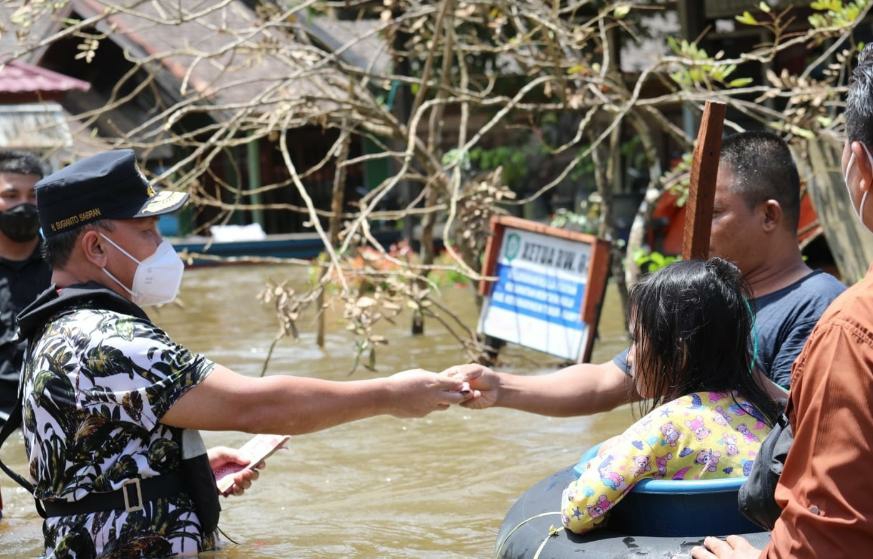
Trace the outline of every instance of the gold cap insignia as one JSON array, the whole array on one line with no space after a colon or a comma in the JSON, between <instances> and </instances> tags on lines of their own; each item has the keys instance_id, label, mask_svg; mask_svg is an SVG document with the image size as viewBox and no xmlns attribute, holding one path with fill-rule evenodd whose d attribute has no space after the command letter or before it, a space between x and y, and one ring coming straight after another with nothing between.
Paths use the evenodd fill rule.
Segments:
<instances>
[{"instance_id":1,"label":"gold cap insignia","mask_svg":"<svg viewBox=\"0 0 873 559\"><path fill-rule=\"evenodd\" d=\"M134 166L135 170L142 181L146 186L146 193L149 198L156 196L156 192L143 173L139 166L135 164Z\"/></svg>"}]
</instances>

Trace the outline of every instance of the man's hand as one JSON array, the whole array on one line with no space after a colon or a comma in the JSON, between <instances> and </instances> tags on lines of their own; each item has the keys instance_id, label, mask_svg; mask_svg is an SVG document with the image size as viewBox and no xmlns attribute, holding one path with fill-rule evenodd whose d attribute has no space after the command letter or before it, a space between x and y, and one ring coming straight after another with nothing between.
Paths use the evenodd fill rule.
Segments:
<instances>
[{"instance_id":1,"label":"man's hand","mask_svg":"<svg viewBox=\"0 0 873 559\"><path fill-rule=\"evenodd\" d=\"M214 471L226 466L237 466L243 469L234 475L234 484L230 492L234 495L242 495L259 476L258 470L265 468L265 463L261 462L252 468L245 468L250 462L242 457L237 449L221 446L211 448L207 452L210 468Z\"/></svg>"},{"instance_id":2,"label":"man's hand","mask_svg":"<svg viewBox=\"0 0 873 559\"><path fill-rule=\"evenodd\" d=\"M392 408L391 415L398 417L422 417L433 411L447 409L450 405L460 403L469 396L461 393L463 381L459 379L419 369L415 369L397 373L388 378L392 401Z\"/></svg>"},{"instance_id":3,"label":"man's hand","mask_svg":"<svg viewBox=\"0 0 873 559\"><path fill-rule=\"evenodd\" d=\"M739 536L731 535L724 540L714 537L707 537L704 541L704 547L698 546L694 547L691 551L691 555L693 559L758 559L762 550L755 548L745 539Z\"/></svg>"},{"instance_id":4,"label":"man's hand","mask_svg":"<svg viewBox=\"0 0 873 559\"><path fill-rule=\"evenodd\" d=\"M500 380L497 374L489 368L479 364L467 364L448 368L441 373L455 379L467 382L472 390L468 397L461 405L473 409L483 409L496 405L500 394Z\"/></svg>"}]
</instances>

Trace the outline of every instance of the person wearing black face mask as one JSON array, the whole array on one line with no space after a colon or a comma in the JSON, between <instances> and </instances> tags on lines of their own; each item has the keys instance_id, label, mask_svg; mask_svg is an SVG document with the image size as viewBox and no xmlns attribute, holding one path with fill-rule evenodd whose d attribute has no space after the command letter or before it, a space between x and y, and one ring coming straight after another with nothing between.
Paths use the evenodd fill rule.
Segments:
<instances>
[{"instance_id":1,"label":"person wearing black face mask","mask_svg":"<svg viewBox=\"0 0 873 559\"><path fill-rule=\"evenodd\" d=\"M0 212L0 231L13 242L20 243L30 243L36 240L39 230L38 216L36 206L32 203L26 202L18 205L10 209Z\"/></svg>"},{"instance_id":2,"label":"person wearing black face mask","mask_svg":"<svg viewBox=\"0 0 873 559\"><path fill-rule=\"evenodd\" d=\"M44 175L43 164L35 156L23 152L0 150L0 425L5 421L15 402L18 389L19 369L23 354L23 344L17 340L16 315L50 285L51 270L40 254L39 222L37 213L34 185Z\"/></svg>"}]
</instances>

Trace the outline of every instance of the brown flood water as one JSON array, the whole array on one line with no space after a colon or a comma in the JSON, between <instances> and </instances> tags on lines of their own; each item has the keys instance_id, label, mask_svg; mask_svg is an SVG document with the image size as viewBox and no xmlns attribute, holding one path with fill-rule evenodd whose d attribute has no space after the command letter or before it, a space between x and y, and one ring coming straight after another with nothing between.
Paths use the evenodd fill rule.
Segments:
<instances>
[{"instance_id":1,"label":"brown flood water","mask_svg":"<svg viewBox=\"0 0 873 559\"><path fill-rule=\"evenodd\" d=\"M553 419L506 409L475 411L457 408L413 420L378 417L291 439L288 450L273 455L257 483L243 496L224 499L220 527L240 545L228 543L220 551L204 555L223 559L276 557L447 558L492 557L497 532L508 507L532 484L575 461L588 446L622 430L632 420L629 406L590 418ZM252 266L187 270L181 296L184 306L166 307L150 314L176 341L245 375L258 376L276 326L270 310L254 298L267 279L286 279L304 286L307 271L293 268ZM301 321L301 339L278 344L268 374L290 374L338 380L369 378L415 367L440 370L465 359L456 342L437 323L427 323L427 335L414 338L408 334L408 315L383 332L391 342L377 354L377 374L361 370L347 377L353 358L353 338L341 325L341 310L328 311L328 337L323 352L314 344L314 321L310 316ZM42 551L41 521L28 494L0 474L6 508L0 524L0 558L37 557ZM608 291L593 361L605 362L625 346L618 294ZM507 371L535 375L555 370L555 358L513 348L504 354ZM473 327L477 320L470 288L444 288L443 301ZM2 452L2 459L20 472L26 472L23 442L13 435ZM205 432L206 445L240 446L250 435L234 432Z\"/></svg>"}]
</instances>

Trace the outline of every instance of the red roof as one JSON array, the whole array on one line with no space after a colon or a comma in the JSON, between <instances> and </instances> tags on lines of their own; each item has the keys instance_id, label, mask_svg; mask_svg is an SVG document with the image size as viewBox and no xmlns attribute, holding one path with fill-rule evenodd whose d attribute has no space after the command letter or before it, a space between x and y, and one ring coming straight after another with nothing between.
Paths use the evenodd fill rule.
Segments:
<instances>
[{"instance_id":1,"label":"red roof","mask_svg":"<svg viewBox=\"0 0 873 559\"><path fill-rule=\"evenodd\" d=\"M89 83L52 71L25 63L17 61L10 61L0 68L0 94L54 94L63 93L74 90L87 91L90 87Z\"/></svg>"}]
</instances>

